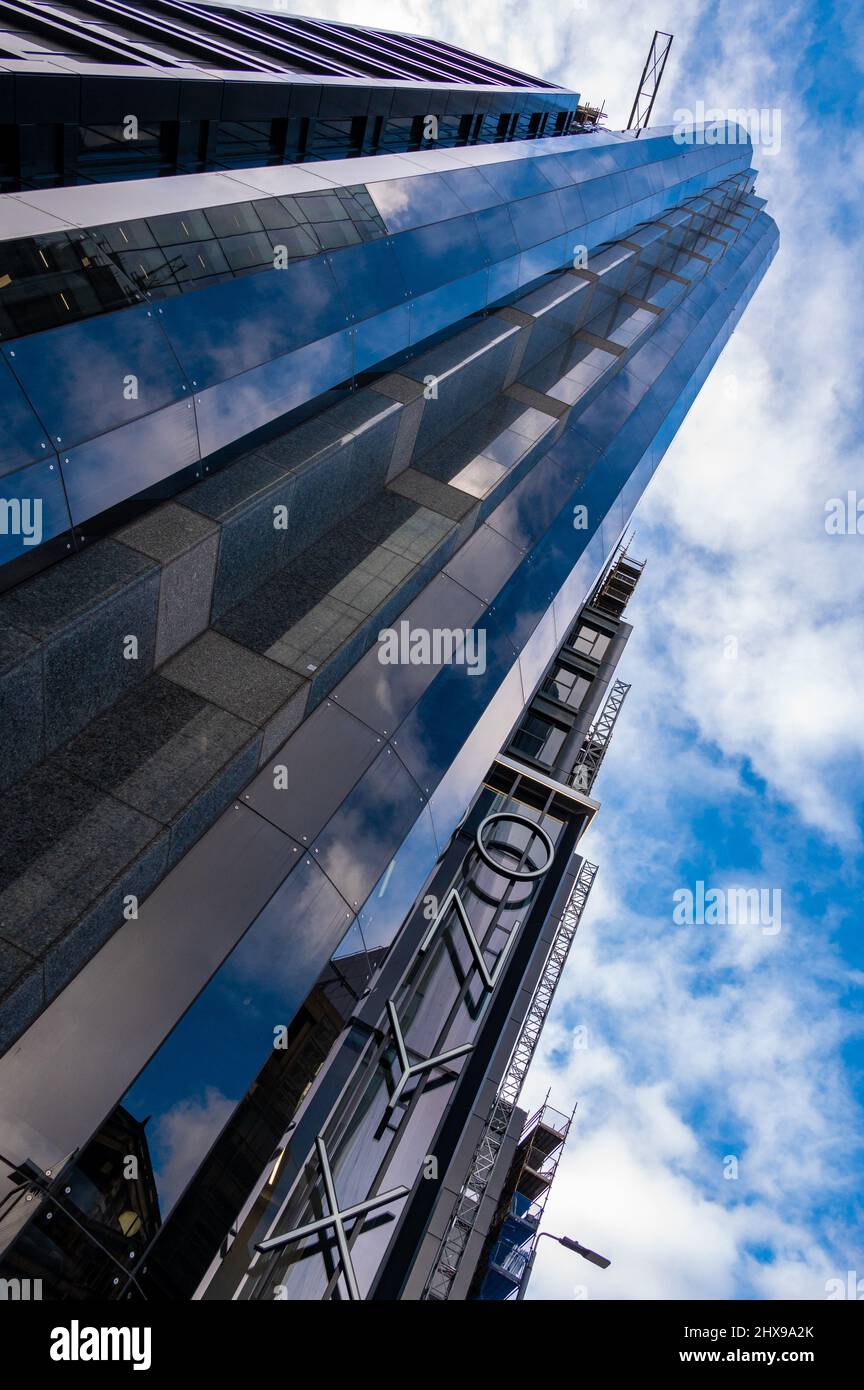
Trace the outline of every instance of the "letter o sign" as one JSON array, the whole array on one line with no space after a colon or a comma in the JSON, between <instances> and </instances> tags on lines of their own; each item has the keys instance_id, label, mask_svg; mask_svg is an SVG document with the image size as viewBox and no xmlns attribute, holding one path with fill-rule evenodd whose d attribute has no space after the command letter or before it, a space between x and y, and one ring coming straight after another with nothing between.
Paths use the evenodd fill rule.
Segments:
<instances>
[{"instance_id":1,"label":"letter o sign","mask_svg":"<svg viewBox=\"0 0 864 1390\"><path fill-rule=\"evenodd\" d=\"M510 812L496 812L486 817L477 828L475 839L477 851L484 863L498 873L517 881L528 881L540 878L548 869L554 857L555 847L548 833L539 825L526 816ZM516 869L506 867L494 859L484 842L483 835L486 828L495 822L504 820L523 826L531 831L544 845L547 855L546 861L541 867L532 869Z\"/></svg>"}]
</instances>

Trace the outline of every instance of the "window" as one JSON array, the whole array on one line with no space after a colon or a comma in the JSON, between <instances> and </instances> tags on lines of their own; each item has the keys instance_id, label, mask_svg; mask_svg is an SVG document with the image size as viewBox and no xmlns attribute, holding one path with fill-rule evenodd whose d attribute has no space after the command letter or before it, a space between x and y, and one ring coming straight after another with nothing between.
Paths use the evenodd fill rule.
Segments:
<instances>
[{"instance_id":1,"label":"window","mask_svg":"<svg viewBox=\"0 0 864 1390\"><path fill-rule=\"evenodd\" d=\"M180 284L216 274L227 274L228 266L220 247L215 240L166 247L164 249L168 265Z\"/></svg>"},{"instance_id":2,"label":"window","mask_svg":"<svg viewBox=\"0 0 864 1390\"><path fill-rule=\"evenodd\" d=\"M115 260L140 292L160 297L169 292L176 292L176 282L173 274L169 268L164 252L158 248L144 248L146 249L115 253Z\"/></svg>"},{"instance_id":3,"label":"window","mask_svg":"<svg viewBox=\"0 0 864 1390\"><path fill-rule=\"evenodd\" d=\"M273 247L273 251L290 259L314 255L321 249L312 228L300 226L293 227L287 226L281 229L271 229L269 235Z\"/></svg>"},{"instance_id":4,"label":"window","mask_svg":"<svg viewBox=\"0 0 864 1390\"><path fill-rule=\"evenodd\" d=\"M328 221L343 220L349 218L349 213L335 193L325 193L321 192L296 196L296 202L303 217L315 224Z\"/></svg>"},{"instance_id":5,"label":"window","mask_svg":"<svg viewBox=\"0 0 864 1390\"><path fill-rule=\"evenodd\" d=\"M207 208L205 215L215 237L226 238L247 233L260 233L263 224L257 214L254 204L249 202Z\"/></svg>"},{"instance_id":6,"label":"window","mask_svg":"<svg viewBox=\"0 0 864 1390\"><path fill-rule=\"evenodd\" d=\"M213 138L213 150L212 167L249 167L253 164L262 165L281 162L285 139L279 140L278 122L266 121L227 121L216 123Z\"/></svg>"},{"instance_id":7,"label":"window","mask_svg":"<svg viewBox=\"0 0 864 1390\"><path fill-rule=\"evenodd\" d=\"M333 192L255 200L101 225L88 230L0 241L0 339L28 334L137 303L146 298L162 298L196 290L227 279L332 250L356 246L385 237L385 226L363 184ZM377 278L370 275L371 293L380 288L381 261Z\"/></svg>"},{"instance_id":8,"label":"window","mask_svg":"<svg viewBox=\"0 0 864 1390\"><path fill-rule=\"evenodd\" d=\"M260 232L222 238L220 245L232 270L238 271L273 264L274 254L270 241L265 233Z\"/></svg>"},{"instance_id":9,"label":"window","mask_svg":"<svg viewBox=\"0 0 864 1390\"><path fill-rule=\"evenodd\" d=\"M565 730L544 717L532 713L526 717L513 739L512 749L551 767L564 742L566 735Z\"/></svg>"},{"instance_id":10,"label":"window","mask_svg":"<svg viewBox=\"0 0 864 1390\"><path fill-rule=\"evenodd\" d=\"M21 240L11 240L0 244L0 300L4 314L3 334L24 335L125 306L136 301L136 291L128 279L121 282L94 240L84 233L66 233Z\"/></svg>"},{"instance_id":11,"label":"window","mask_svg":"<svg viewBox=\"0 0 864 1390\"><path fill-rule=\"evenodd\" d=\"M543 687L544 694L567 705L572 709L579 709L591 684L591 678L559 664L554 672L546 680Z\"/></svg>"},{"instance_id":12,"label":"window","mask_svg":"<svg viewBox=\"0 0 864 1390\"><path fill-rule=\"evenodd\" d=\"M587 623L580 623L572 635L570 641L570 646L582 655L587 656L596 661L602 660L612 640L611 636L604 633Z\"/></svg>"},{"instance_id":13,"label":"window","mask_svg":"<svg viewBox=\"0 0 864 1390\"><path fill-rule=\"evenodd\" d=\"M70 182L110 181L125 178L174 173L174 162L171 151L176 139L176 123L156 121L133 126L127 116L120 125L80 126L78 130L77 170L81 177L71 177Z\"/></svg>"},{"instance_id":14,"label":"window","mask_svg":"<svg viewBox=\"0 0 864 1390\"><path fill-rule=\"evenodd\" d=\"M177 214L165 214L148 218L148 226L159 246L169 247L186 242L204 241L213 237L213 233L203 211L193 209Z\"/></svg>"},{"instance_id":15,"label":"window","mask_svg":"<svg viewBox=\"0 0 864 1390\"><path fill-rule=\"evenodd\" d=\"M326 250L335 249L358 243L361 239L360 234L350 221L338 222L334 221L317 224L316 231L322 246Z\"/></svg>"}]
</instances>

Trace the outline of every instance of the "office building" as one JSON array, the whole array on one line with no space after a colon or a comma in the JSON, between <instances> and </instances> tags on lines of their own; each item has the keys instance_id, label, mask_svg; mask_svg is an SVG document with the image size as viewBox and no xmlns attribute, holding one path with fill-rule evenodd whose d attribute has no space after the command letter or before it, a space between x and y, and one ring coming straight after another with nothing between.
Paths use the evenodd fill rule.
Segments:
<instances>
[{"instance_id":1,"label":"office building","mask_svg":"<svg viewBox=\"0 0 864 1390\"><path fill-rule=\"evenodd\" d=\"M512 1080L472 1222L454 1210L476 1193L475 1160L540 996L591 885L577 842L596 811L592 783L624 693L612 675L627 628L621 615L639 568L620 544L635 505L775 253L778 233L756 193L750 141L738 129L607 131L594 101L428 39L171 0L140 9L103 0L54 7L20 0L0 37L0 395L6 424L0 457L2 780L9 808L0 849L0 1246L9 1276L41 1278L51 1297L464 1297L479 1287L522 1133ZM331 1221L323 1171L340 1210L372 1202L364 1220Z\"/></svg>"}]
</instances>

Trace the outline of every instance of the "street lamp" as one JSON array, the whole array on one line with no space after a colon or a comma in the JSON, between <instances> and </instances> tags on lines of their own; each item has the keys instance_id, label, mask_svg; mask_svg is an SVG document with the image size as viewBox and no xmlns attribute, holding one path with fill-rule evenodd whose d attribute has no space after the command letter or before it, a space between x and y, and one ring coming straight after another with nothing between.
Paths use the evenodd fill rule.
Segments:
<instances>
[{"instance_id":1,"label":"street lamp","mask_svg":"<svg viewBox=\"0 0 864 1390\"><path fill-rule=\"evenodd\" d=\"M588 1261L603 1269L608 1268L611 1263L609 1259L586 1247L573 1238L566 1236L561 1236L545 1231L537 1234L534 1239L526 1270L517 1295L518 1300L523 1299L530 1279L540 1240L545 1237L553 1240L568 1249L580 1255Z\"/></svg>"}]
</instances>

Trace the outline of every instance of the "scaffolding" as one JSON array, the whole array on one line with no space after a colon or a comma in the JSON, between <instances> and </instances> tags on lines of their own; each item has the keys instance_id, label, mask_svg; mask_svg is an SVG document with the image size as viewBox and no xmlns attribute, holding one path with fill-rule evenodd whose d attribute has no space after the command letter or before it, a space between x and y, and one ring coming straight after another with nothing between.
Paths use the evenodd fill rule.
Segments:
<instances>
[{"instance_id":1,"label":"scaffolding","mask_svg":"<svg viewBox=\"0 0 864 1390\"><path fill-rule=\"evenodd\" d=\"M476 1296L480 1301L505 1301L521 1297L531 1264L531 1257L548 1197L575 1113L564 1115L549 1105L548 1100L528 1121L521 1135L483 1258L478 1265Z\"/></svg>"},{"instance_id":2,"label":"scaffolding","mask_svg":"<svg viewBox=\"0 0 864 1390\"><path fill-rule=\"evenodd\" d=\"M636 561L629 555L626 541L618 549L598 581L587 606L593 607L614 617L620 619L638 583L645 566L645 561Z\"/></svg>"},{"instance_id":3,"label":"scaffolding","mask_svg":"<svg viewBox=\"0 0 864 1390\"><path fill-rule=\"evenodd\" d=\"M598 107L595 102L584 102L580 101L577 107L574 123L570 133L576 133L581 129L588 131L596 130L600 123L606 119L605 102L605 97Z\"/></svg>"},{"instance_id":4,"label":"scaffolding","mask_svg":"<svg viewBox=\"0 0 864 1390\"><path fill-rule=\"evenodd\" d=\"M444 1235L421 1297L428 1300L444 1301L449 1298L500 1152L505 1141L522 1087L544 1025L597 872L597 865L583 861L560 919L556 934L524 1023L511 1055L501 1086L495 1098L474 1154L467 1178L455 1203Z\"/></svg>"}]
</instances>

